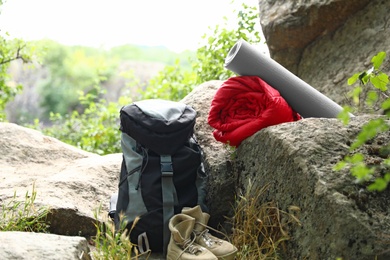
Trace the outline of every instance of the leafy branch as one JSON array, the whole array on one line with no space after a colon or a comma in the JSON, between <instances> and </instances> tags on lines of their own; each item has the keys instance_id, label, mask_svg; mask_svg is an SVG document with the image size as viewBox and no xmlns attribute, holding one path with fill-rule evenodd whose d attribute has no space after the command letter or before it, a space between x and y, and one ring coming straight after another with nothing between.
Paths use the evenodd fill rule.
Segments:
<instances>
[{"instance_id":1,"label":"leafy branch","mask_svg":"<svg viewBox=\"0 0 390 260\"><path fill-rule=\"evenodd\" d=\"M21 60L26 63L31 61L28 58L21 54L21 51L27 46L25 45L21 46L18 46L16 52L15 56L11 57L7 57L6 59L2 59L0 62L0 65L3 65L11 62L15 60L21 59ZM0 48L0 53L2 57L4 57L3 54L4 54L3 51L2 52Z\"/></svg>"},{"instance_id":2,"label":"leafy branch","mask_svg":"<svg viewBox=\"0 0 390 260\"><path fill-rule=\"evenodd\" d=\"M354 141L350 146L350 152L355 154L345 156L340 162L335 165L334 170L340 170L349 167L351 173L356 179L357 183L370 183L367 188L371 191L383 191L389 186L390 180L390 143L386 143L376 149L376 153L380 159L374 164L369 165L363 153L357 151L361 147L380 135L382 133L388 133L390 127L388 120L390 117L390 100L388 91L389 81L389 76L380 69L386 58L386 52L380 52L370 60L373 66L369 70L354 74L351 78L348 79L348 84L352 85L358 82L359 86L352 91L352 96L356 105L360 106L362 105L370 107L379 106L383 111L384 117L372 119L364 125ZM345 107L343 112L338 117L346 124L348 124L350 117L349 118L350 107ZM361 94L366 92L366 96Z\"/></svg>"}]
</instances>

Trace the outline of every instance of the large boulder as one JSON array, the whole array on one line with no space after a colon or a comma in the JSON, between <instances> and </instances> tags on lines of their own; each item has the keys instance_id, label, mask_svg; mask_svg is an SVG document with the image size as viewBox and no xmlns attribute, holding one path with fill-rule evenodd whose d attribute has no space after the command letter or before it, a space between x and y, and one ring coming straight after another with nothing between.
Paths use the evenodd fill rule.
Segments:
<instances>
[{"instance_id":1,"label":"large boulder","mask_svg":"<svg viewBox=\"0 0 390 260\"><path fill-rule=\"evenodd\" d=\"M233 149L226 145L215 140L212 134L213 129L209 126L207 121L209 112L211 106L211 102L217 90L222 85L223 81L216 80L203 83L197 87L181 101L193 107L197 112L195 131L196 137L204 152L204 162L206 171L208 174L209 183L207 199L207 203L211 217L210 224L216 226L224 222L226 216L232 216L232 207L235 195L236 177L234 174L232 166L232 157Z\"/></svg>"},{"instance_id":2,"label":"large boulder","mask_svg":"<svg viewBox=\"0 0 390 260\"><path fill-rule=\"evenodd\" d=\"M333 166L349 153L349 147L364 124L379 116L355 116L348 125L344 125L337 119L316 118L304 119L296 122L280 124L263 129L243 142L236 151L215 140L212 135L212 129L207 123L208 114L213 97L223 81L210 81L199 86L182 101L194 107L198 112L196 131L197 138L204 150L206 168L209 175L209 191L208 202L210 206L211 223L215 228L220 224L227 228L230 220L225 223L226 218L233 217L232 209L238 194L246 194L252 182L253 191L268 186L265 196L260 197L260 204L273 201L286 213L292 205L300 209L299 218L301 226L293 226L288 231L293 239L286 244L285 259L335 259L339 257L346 259L372 259L376 254L381 259L386 259L390 253L387 249L390 243L390 189L380 193L368 192L365 186L357 184L351 174L346 170L338 172L333 171ZM358 151L366 155L368 163L384 161L383 155L378 155L378 147L390 141L390 134L385 132ZM389 119L384 117L390 123Z\"/></svg>"},{"instance_id":3,"label":"large boulder","mask_svg":"<svg viewBox=\"0 0 390 260\"><path fill-rule=\"evenodd\" d=\"M347 84L347 79L356 73L368 70L371 66L371 58L379 52L383 51L390 55L390 28L389 24L390 16L390 1L374 0L358 0L354 1L334 0L321 0L303 1L295 0L285 1L279 0L273 1L259 0L260 12L260 20L269 49L271 57L312 86L336 102L342 105L350 105L351 100L347 96L351 88ZM385 73L390 73L390 65L383 67Z\"/></svg>"},{"instance_id":4,"label":"large boulder","mask_svg":"<svg viewBox=\"0 0 390 260\"><path fill-rule=\"evenodd\" d=\"M297 66L303 51L316 40L326 34L331 34L345 23L348 19L366 6L371 0L357 0L353 1L335 0L320 0L306 1L292 0L288 1L280 0L271 1L263 0L259 0L260 22L272 57L292 72L297 72Z\"/></svg>"},{"instance_id":5,"label":"large boulder","mask_svg":"<svg viewBox=\"0 0 390 260\"><path fill-rule=\"evenodd\" d=\"M337 119L314 118L306 119L291 123L286 123L266 128L244 141L237 151L235 169L239 178L239 186L243 194L250 193L255 196L254 191L267 187L265 192L259 197L259 204L274 201L282 211L289 212L290 206L300 209L298 216L301 225L292 225L289 230L292 240L286 243L286 259L335 259L339 256L343 259L390 259L390 188L382 192L369 192L365 185L357 184L348 170L334 171L333 168L345 155L349 154L349 146L354 140L363 125L373 118L372 116L361 116L353 118L346 127ZM379 164L390 155L380 153L378 147L390 142L389 132L384 132L357 151L366 155L366 164ZM251 182L252 190L247 190ZM384 117L389 125L390 120Z\"/></svg>"},{"instance_id":6,"label":"large boulder","mask_svg":"<svg viewBox=\"0 0 390 260\"><path fill-rule=\"evenodd\" d=\"M101 156L77 149L54 138L46 136L35 130L8 123L0 123L0 191L1 189L0 200L5 203L12 200L15 192L17 200L24 201L26 193L32 194L34 188L37 193L35 203L39 206L49 207L52 211L48 218L51 223L50 232L62 235L74 235L91 236L96 234L95 221L95 214L100 207L102 211L96 215L108 213L108 204L111 194L115 192L117 188L119 169L122 159L121 154L116 154Z\"/></svg>"}]
</instances>

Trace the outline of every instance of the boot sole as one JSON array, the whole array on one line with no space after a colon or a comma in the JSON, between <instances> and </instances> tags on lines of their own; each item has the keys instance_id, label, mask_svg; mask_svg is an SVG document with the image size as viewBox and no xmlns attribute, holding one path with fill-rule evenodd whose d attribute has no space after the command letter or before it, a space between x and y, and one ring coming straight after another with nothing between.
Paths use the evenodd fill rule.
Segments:
<instances>
[{"instance_id":1,"label":"boot sole","mask_svg":"<svg viewBox=\"0 0 390 260\"><path fill-rule=\"evenodd\" d=\"M218 260L234 260L238 250L234 250L236 251L231 252L228 254L221 256L217 256Z\"/></svg>"}]
</instances>

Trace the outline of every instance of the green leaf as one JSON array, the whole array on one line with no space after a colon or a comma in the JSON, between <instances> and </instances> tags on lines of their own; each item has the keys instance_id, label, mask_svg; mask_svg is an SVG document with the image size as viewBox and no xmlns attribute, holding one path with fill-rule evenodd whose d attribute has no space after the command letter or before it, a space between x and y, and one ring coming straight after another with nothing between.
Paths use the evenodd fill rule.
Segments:
<instances>
[{"instance_id":1,"label":"green leaf","mask_svg":"<svg viewBox=\"0 0 390 260\"><path fill-rule=\"evenodd\" d=\"M354 103L358 105L360 102L360 95L362 92L362 87L359 86L355 88L352 91L352 96Z\"/></svg>"},{"instance_id":2,"label":"green leaf","mask_svg":"<svg viewBox=\"0 0 390 260\"><path fill-rule=\"evenodd\" d=\"M360 163L355 165L351 168L351 171L352 175L356 177L358 182L362 182L366 181L370 179L373 173L373 169L368 168L364 163Z\"/></svg>"},{"instance_id":3,"label":"green leaf","mask_svg":"<svg viewBox=\"0 0 390 260\"><path fill-rule=\"evenodd\" d=\"M346 161L349 162L353 164L358 164L362 162L363 162L364 158L364 155L360 153L357 153L352 156L346 157Z\"/></svg>"},{"instance_id":4,"label":"green leaf","mask_svg":"<svg viewBox=\"0 0 390 260\"><path fill-rule=\"evenodd\" d=\"M367 94L366 100L365 101L368 106L373 106L378 99L378 95L376 91L369 91Z\"/></svg>"},{"instance_id":5,"label":"green leaf","mask_svg":"<svg viewBox=\"0 0 390 260\"><path fill-rule=\"evenodd\" d=\"M361 72L363 73L359 74L358 79L359 77L360 82L364 85L368 82L369 78L369 74L366 72Z\"/></svg>"},{"instance_id":6,"label":"green leaf","mask_svg":"<svg viewBox=\"0 0 390 260\"><path fill-rule=\"evenodd\" d=\"M375 137L378 133L386 131L390 128L389 127L384 121L382 118L378 118L380 119L374 119L370 121L363 126L361 131L358 135L355 141L351 146L350 149L353 150L359 147L369 140L370 140Z\"/></svg>"},{"instance_id":7,"label":"green leaf","mask_svg":"<svg viewBox=\"0 0 390 260\"><path fill-rule=\"evenodd\" d=\"M351 77L348 79L348 85L353 85L359 78L360 74L358 73L355 74Z\"/></svg>"},{"instance_id":8,"label":"green leaf","mask_svg":"<svg viewBox=\"0 0 390 260\"><path fill-rule=\"evenodd\" d=\"M384 52L379 52L378 54L371 59L371 61L373 65L375 70L378 70L381 65L383 62L383 61L386 57L386 53Z\"/></svg>"},{"instance_id":9,"label":"green leaf","mask_svg":"<svg viewBox=\"0 0 390 260\"><path fill-rule=\"evenodd\" d=\"M378 75L371 77L370 81L374 86L376 88L384 92L385 91L389 88L387 88L388 81L389 83L389 79L388 77L385 73L381 72Z\"/></svg>"},{"instance_id":10,"label":"green leaf","mask_svg":"<svg viewBox=\"0 0 390 260\"><path fill-rule=\"evenodd\" d=\"M349 123L350 117L351 107L348 106L344 106L342 111L337 115L337 118L341 120L344 125L347 125Z\"/></svg>"},{"instance_id":11,"label":"green leaf","mask_svg":"<svg viewBox=\"0 0 390 260\"><path fill-rule=\"evenodd\" d=\"M390 181L390 173L388 173L383 177L385 178L380 178L380 177L375 179L374 183L373 183L368 186L368 190L371 191L382 191L386 189Z\"/></svg>"},{"instance_id":12,"label":"green leaf","mask_svg":"<svg viewBox=\"0 0 390 260\"><path fill-rule=\"evenodd\" d=\"M333 168L334 171L339 171L343 169L347 166L347 163L345 161L341 161L337 163Z\"/></svg>"},{"instance_id":13,"label":"green leaf","mask_svg":"<svg viewBox=\"0 0 390 260\"><path fill-rule=\"evenodd\" d=\"M381 105L382 109L385 110L389 110L390 108L390 98L386 99Z\"/></svg>"}]
</instances>

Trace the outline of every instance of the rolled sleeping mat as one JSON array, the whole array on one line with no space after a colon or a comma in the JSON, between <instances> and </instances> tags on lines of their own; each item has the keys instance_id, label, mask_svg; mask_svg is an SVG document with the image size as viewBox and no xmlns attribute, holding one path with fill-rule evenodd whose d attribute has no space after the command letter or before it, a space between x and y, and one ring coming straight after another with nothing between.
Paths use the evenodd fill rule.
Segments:
<instances>
[{"instance_id":1,"label":"rolled sleeping mat","mask_svg":"<svg viewBox=\"0 0 390 260\"><path fill-rule=\"evenodd\" d=\"M240 39L231 49L225 59L224 67L239 75L246 76L258 76L280 92L281 96L284 98L294 111L300 114L303 118L312 117L336 118L343 108L326 96L302 80L278 63L244 40Z\"/></svg>"}]
</instances>

